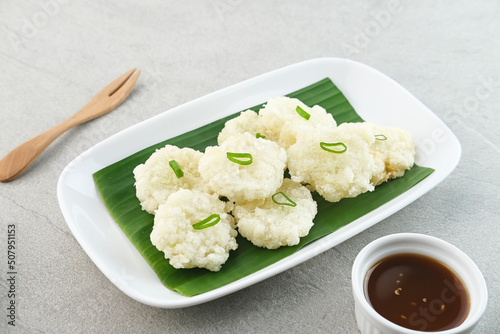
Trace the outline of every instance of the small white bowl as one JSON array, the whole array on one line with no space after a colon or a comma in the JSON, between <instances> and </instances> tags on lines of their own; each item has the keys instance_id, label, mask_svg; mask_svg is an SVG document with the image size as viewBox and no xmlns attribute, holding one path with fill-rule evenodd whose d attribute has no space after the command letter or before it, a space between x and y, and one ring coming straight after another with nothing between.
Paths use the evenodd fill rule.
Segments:
<instances>
[{"instance_id":1,"label":"small white bowl","mask_svg":"<svg viewBox=\"0 0 500 334\"><path fill-rule=\"evenodd\" d=\"M376 312L366 299L364 292L364 279L369 269L380 260L390 255L402 253L413 253L425 255L435 259L445 264L461 278L469 293L470 303L469 313L463 323L456 327L445 331L431 332L435 334L460 334L471 333L485 310L487 303L487 288L484 278L475 263L464 253L454 246L440 239L427 235L408 233L400 233L386 236L378 239L365 246L355 259L352 270L352 277L353 293L355 301L355 315L359 329L362 334L420 334L425 332L408 329L397 325L386 319Z\"/></svg>"}]
</instances>

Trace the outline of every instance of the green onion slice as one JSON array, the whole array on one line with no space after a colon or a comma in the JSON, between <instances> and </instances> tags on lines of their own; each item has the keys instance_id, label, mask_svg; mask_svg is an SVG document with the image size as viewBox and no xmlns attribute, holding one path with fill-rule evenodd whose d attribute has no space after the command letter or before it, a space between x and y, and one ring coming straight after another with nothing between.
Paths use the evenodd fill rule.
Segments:
<instances>
[{"instance_id":1,"label":"green onion slice","mask_svg":"<svg viewBox=\"0 0 500 334\"><path fill-rule=\"evenodd\" d=\"M227 152L227 158L232 162L242 165L249 165L252 163L253 159L252 155L249 153L237 153Z\"/></svg>"},{"instance_id":2,"label":"green onion slice","mask_svg":"<svg viewBox=\"0 0 500 334\"><path fill-rule=\"evenodd\" d=\"M266 136L261 134L262 133L256 133L256 138L264 138L265 140Z\"/></svg>"},{"instance_id":3,"label":"green onion slice","mask_svg":"<svg viewBox=\"0 0 500 334\"><path fill-rule=\"evenodd\" d=\"M382 141L387 140L387 137L385 135L381 134L377 134L376 136L375 134L375 139L378 140Z\"/></svg>"},{"instance_id":4,"label":"green onion slice","mask_svg":"<svg viewBox=\"0 0 500 334\"><path fill-rule=\"evenodd\" d=\"M307 120L309 120L309 119L311 115L299 106L297 106L296 109L297 113L302 117Z\"/></svg>"},{"instance_id":5,"label":"green onion slice","mask_svg":"<svg viewBox=\"0 0 500 334\"><path fill-rule=\"evenodd\" d=\"M193 228L199 230L203 229L216 225L221 219L220 215L218 214L212 214L203 220L192 225Z\"/></svg>"},{"instance_id":6,"label":"green onion slice","mask_svg":"<svg viewBox=\"0 0 500 334\"><path fill-rule=\"evenodd\" d=\"M283 192L276 192L272 197L272 201L277 204L280 205L286 205L290 206L295 207L297 204L291 199ZM279 202L274 198L278 195L282 195L288 202Z\"/></svg>"},{"instance_id":7,"label":"green onion slice","mask_svg":"<svg viewBox=\"0 0 500 334\"><path fill-rule=\"evenodd\" d=\"M183 176L184 174L182 170L179 166L177 162L174 160L170 160L169 163L170 166L174 172L177 177L178 178L184 177Z\"/></svg>"},{"instance_id":8,"label":"green onion slice","mask_svg":"<svg viewBox=\"0 0 500 334\"><path fill-rule=\"evenodd\" d=\"M343 153L347 151L347 147L344 143L340 142L334 143L329 143L321 142L320 145L320 147L324 150L328 152L340 154L341 153ZM342 147L342 149L331 149L328 147Z\"/></svg>"}]
</instances>

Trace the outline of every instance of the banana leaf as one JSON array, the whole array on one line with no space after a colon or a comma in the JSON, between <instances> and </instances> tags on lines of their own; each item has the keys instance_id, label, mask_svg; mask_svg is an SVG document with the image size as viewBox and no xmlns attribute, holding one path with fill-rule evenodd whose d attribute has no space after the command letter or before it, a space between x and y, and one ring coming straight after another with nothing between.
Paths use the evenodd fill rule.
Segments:
<instances>
[{"instance_id":1,"label":"banana leaf","mask_svg":"<svg viewBox=\"0 0 500 334\"><path fill-rule=\"evenodd\" d=\"M230 253L230 257L219 272L213 272L203 269L176 269L171 266L163 253L157 250L150 240L154 216L142 210L135 193L133 170L138 164L144 163L155 150L169 144L181 147L189 147L202 151L208 146L217 145L217 136L226 121L238 115L237 113L194 130L144 149L96 172L93 177L101 197L109 213L155 272L162 283L168 288L186 296L192 296L210 291L235 281L266 267L294 253L307 244L335 231L393 199L432 173L433 169L415 165L402 177L385 183L377 187L373 192L365 193L355 198L344 199L336 203L327 202L315 193L313 195L318 204L318 213L314 220L314 224L308 236L304 237L298 245L271 250L256 247L240 236L237 237L238 249ZM345 122L359 122L363 121L342 93L330 79L327 78L287 95L297 98L309 106L320 105L333 115L338 124ZM262 104L248 109L259 110Z\"/></svg>"}]
</instances>

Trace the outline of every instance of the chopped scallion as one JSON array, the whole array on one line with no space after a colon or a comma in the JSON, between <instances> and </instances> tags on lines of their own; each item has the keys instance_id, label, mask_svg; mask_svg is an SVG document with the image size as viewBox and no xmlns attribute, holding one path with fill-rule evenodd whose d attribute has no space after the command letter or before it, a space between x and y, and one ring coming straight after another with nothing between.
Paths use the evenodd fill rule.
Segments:
<instances>
[{"instance_id":1,"label":"chopped scallion","mask_svg":"<svg viewBox=\"0 0 500 334\"><path fill-rule=\"evenodd\" d=\"M297 106L296 109L297 113L302 117L307 120L309 120L309 119L311 115L299 106Z\"/></svg>"},{"instance_id":2,"label":"chopped scallion","mask_svg":"<svg viewBox=\"0 0 500 334\"><path fill-rule=\"evenodd\" d=\"M376 136L375 134L375 139L378 140L382 141L387 140L387 137L385 135L381 134L377 134Z\"/></svg>"},{"instance_id":3,"label":"chopped scallion","mask_svg":"<svg viewBox=\"0 0 500 334\"><path fill-rule=\"evenodd\" d=\"M170 166L174 172L177 178L179 178L183 177L184 174L182 170L179 166L177 162L174 160L170 160L169 163Z\"/></svg>"},{"instance_id":4,"label":"chopped scallion","mask_svg":"<svg viewBox=\"0 0 500 334\"><path fill-rule=\"evenodd\" d=\"M221 219L220 215L218 214L212 214L203 220L192 225L193 228L198 230L203 229L216 225Z\"/></svg>"},{"instance_id":5,"label":"chopped scallion","mask_svg":"<svg viewBox=\"0 0 500 334\"><path fill-rule=\"evenodd\" d=\"M262 133L256 133L256 138L261 138L265 139L266 137L267 136L260 134Z\"/></svg>"},{"instance_id":6,"label":"chopped scallion","mask_svg":"<svg viewBox=\"0 0 500 334\"><path fill-rule=\"evenodd\" d=\"M249 165L252 163L253 159L252 155L249 153L237 153L227 152L227 158L232 162L242 165Z\"/></svg>"},{"instance_id":7,"label":"chopped scallion","mask_svg":"<svg viewBox=\"0 0 500 334\"><path fill-rule=\"evenodd\" d=\"M334 143L329 143L321 142L320 145L320 147L324 150L328 152L335 153L343 153L347 151L347 147L344 143L340 142ZM342 149L331 149L328 147L342 147Z\"/></svg>"},{"instance_id":8,"label":"chopped scallion","mask_svg":"<svg viewBox=\"0 0 500 334\"><path fill-rule=\"evenodd\" d=\"M277 204L280 205L286 205L290 206L295 207L297 204L291 199L283 192L276 192L272 197L272 201ZM279 202L274 198L278 195L282 195L288 202Z\"/></svg>"}]
</instances>

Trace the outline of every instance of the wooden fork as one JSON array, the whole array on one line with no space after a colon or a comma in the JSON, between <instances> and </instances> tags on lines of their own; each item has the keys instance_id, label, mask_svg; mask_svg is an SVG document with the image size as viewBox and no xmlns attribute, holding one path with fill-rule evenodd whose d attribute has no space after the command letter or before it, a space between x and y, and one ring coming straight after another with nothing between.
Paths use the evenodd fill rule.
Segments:
<instances>
[{"instance_id":1,"label":"wooden fork","mask_svg":"<svg viewBox=\"0 0 500 334\"><path fill-rule=\"evenodd\" d=\"M0 182L9 182L19 177L52 142L62 134L68 130L74 127L103 115L111 111L121 104L128 96L134 87L140 74L140 70L132 69L116 79L97 94L79 111L71 117L58 125L17 147L5 156L0 162Z\"/></svg>"}]
</instances>

